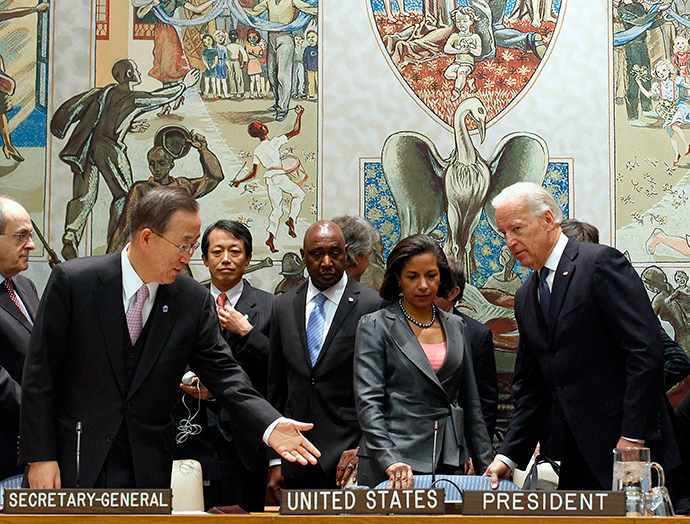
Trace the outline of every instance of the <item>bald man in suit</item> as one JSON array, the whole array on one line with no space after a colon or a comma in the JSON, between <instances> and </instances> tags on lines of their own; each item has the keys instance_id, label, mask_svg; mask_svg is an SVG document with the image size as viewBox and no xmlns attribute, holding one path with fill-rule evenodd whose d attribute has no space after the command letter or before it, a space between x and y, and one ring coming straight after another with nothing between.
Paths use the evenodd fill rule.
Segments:
<instances>
[{"instance_id":1,"label":"bald man in suit","mask_svg":"<svg viewBox=\"0 0 690 524\"><path fill-rule=\"evenodd\" d=\"M20 390L23 367L39 299L33 281L20 275L28 266L29 252L35 248L32 238L32 225L29 215L21 205L9 197L0 195L0 407L0 480L22 472L17 463L17 446L19 431L20 401Z\"/></svg>"}]
</instances>

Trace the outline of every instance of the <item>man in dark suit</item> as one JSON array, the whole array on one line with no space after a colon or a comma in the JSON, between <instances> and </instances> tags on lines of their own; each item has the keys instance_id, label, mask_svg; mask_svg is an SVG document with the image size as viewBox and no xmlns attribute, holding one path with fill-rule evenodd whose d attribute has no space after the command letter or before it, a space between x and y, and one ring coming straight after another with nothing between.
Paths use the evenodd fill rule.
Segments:
<instances>
[{"instance_id":1,"label":"man in dark suit","mask_svg":"<svg viewBox=\"0 0 690 524\"><path fill-rule=\"evenodd\" d=\"M35 248L32 238L33 234L31 220L25 209L18 203L9 197L0 195L0 406L0 480L22 473L17 464L17 446L19 431L20 389L23 366L39 299L33 281L18 274L28 268L29 252Z\"/></svg>"},{"instance_id":2,"label":"man in dark suit","mask_svg":"<svg viewBox=\"0 0 690 524\"><path fill-rule=\"evenodd\" d=\"M281 466L272 466L269 487L278 488L283 481L286 488L332 488L347 481L357 463L356 451L361 435L356 412L353 385L353 365L355 332L360 317L379 308L382 301L377 293L345 274L346 249L343 234L337 225L329 221L319 221L308 228L301 253L309 275L309 280L296 289L276 298L271 320L268 387L268 398L275 407L291 416L300 417L315 424L311 437L322 452L322 458L317 466L297 467L283 461Z\"/></svg>"},{"instance_id":3,"label":"man in dark suit","mask_svg":"<svg viewBox=\"0 0 690 524\"><path fill-rule=\"evenodd\" d=\"M252 258L252 237L248 228L238 221L218 220L205 230L201 241L202 258L210 273L211 281L208 286L215 303L223 337L228 343L237 361L250 378L255 389L265 397L267 380L270 315L275 296L254 287L242 277ZM205 480L210 484L203 489L206 507L238 505L247 511L263 512L268 464L266 448L248 439L243 427L216 402L203 401L200 420L194 420L204 428L201 433L176 446L176 458L196 458L201 462ZM211 398L207 389L199 383L199 387L180 385L186 392L196 397Z\"/></svg>"},{"instance_id":4,"label":"man in dark suit","mask_svg":"<svg viewBox=\"0 0 690 524\"><path fill-rule=\"evenodd\" d=\"M471 350L473 368L481 405L484 420L490 440L493 440L497 417L498 399L498 381L494 351L493 336L491 330L483 324L456 309L455 305L462 300L465 286L465 278L462 266L455 258L448 256L449 267L454 284L453 288L448 296L443 298L437 296L434 301L438 307L447 312L452 312L462 318L466 325L466 338Z\"/></svg>"},{"instance_id":5,"label":"man in dark suit","mask_svg":"<svg viewBox=\"0 0 690 524\"><path fill-rule=\"evenodd\" d=\"M81 258L56 266L48 282L33 331L23 376L21 420L20 462L30 464L28 479L31 488L73 487L143 488L166 487L170 484L175 428L170 412L176 397L180 378L188 364L232 416L238 418L249 437L267 443L287 459L315 463L319 452L299 432L312 426L285 419L256 392L220 334L216 311L207 289L181 273L198 245L201 224L197 201L182 189L161 187L149 191L135 207L131 220L132 242L120 252L99 257ZM76 469L77 426L81 424L81 470Z\"/></svg>"},{"instance_id":6,"label":"man in dark suit","mask_svg":"<svg viewBox=\"0 0 690 524\"><path fill-rule=\"evenodd\" d=\"M658 326L640 278L625 257L619 251L603 245L580 243L563 235L559 223L563 216L553 197L539 185L519 182L505 189L493 201L498 226L509 248L519 261L534 271L515 295L515 309L520 335L515 376L515 411L499 453L485 473L492 476L492 486L497 486L497 477L508 478L515 465L525 468L548 421L562 425L561 466L559 488L564 489L609 489L612 484L612 448L650 447L653 458L668 471L680 465L680 456L669 412L664 402L663 351ZM560 416L548 418L553 408Z\"/></svg>"}]
</instances>

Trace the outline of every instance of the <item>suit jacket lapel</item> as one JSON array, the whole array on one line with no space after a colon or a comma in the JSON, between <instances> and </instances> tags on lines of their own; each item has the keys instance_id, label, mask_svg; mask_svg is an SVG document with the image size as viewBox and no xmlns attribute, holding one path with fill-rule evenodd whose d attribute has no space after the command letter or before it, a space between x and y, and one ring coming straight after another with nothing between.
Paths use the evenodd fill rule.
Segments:
<instances>
[{"instance_id":1,"label":"suit jacket lapel","mask_svg":"<svg viewBox=\"0 0 690 524\"><path fill-rule=\"evenodd\" d=\"M246 316L251 325L255 323L255 317L257 313L256 308L256 301L252 286L246 281L244 281L244 287L242 293L237 302L235 309Z\"/></svg>"},{"instance_id":2,"label":"suit jacket lapel","mask_svg":"<svg viewBox=\"0 0 690 524\"><path fill-rule=\"evenodd\" d=\"M128 335L122 295L122 275L120 257L120 251L112 255L106 266L100 271L99 276L102 286L93 291L96 309L111 366L118 385L123 396L125 389L125 375L124 348Z\"/></svg>"},{"instance_id":3,"label":"suit jacket lapel","mask_svg":"<svg viewBox=\"0 0 690 524\"><path fill-rule=\"evenodd\" d=\"M391 330L391 338L406 357L426 376L433 382L443 389L438 376L433 369L429 360L415 336L407 321L402 314L402 312L398 313L393 310L388 310L386 314L394 320Z\"/></svg>"},{"instance_id":4,"label":"suit jacket lapel","mask_svg":"<svg viewBox=\"0 0 690 524\"><path fill-rule=\"evenodd\" d=\"M305 314L306 302L306 293L308 284L308 280L307 280L297 288L295 298L293 302L294 312L296 323L295 329L300 339L300 346L303 350L303 354L307 368L307 369L311 369L311 362L307 345L306 336L306 318Z\"/></svg>"},{"instance_id":5,"label":"suit jacket lapel","mask_svg":"<svg viewBox=\"0 0 690 524\"><path fill-rule=\"evenodd\" d=\"M15 289L21 299L31 318L35 319L39 301L28 279L18 278L15 283Z\"/></svg>"},{"instance_id":6,"label":"suit jacket lapel","mask_svg":"<svg viewBox=\"0 0 690 524\"><path fill-rule=\"evenodd\" d=\"M360 290L357 281L349 277L348 278L347 284L341 299L339 303L325 339L316 364L317 365L322 361L327 351L341 327L359 301Z\"/></svg>"},{"instance_id":7,"label":"suit jacket lapel","mask_svg":"<svg viewBox=\"0 0 690 524\"><path fill-rule=\"evenodd\" d=\"M130 397L142 383L154 365L167 341L169 336L172 331L179 312L179 308L176 297L177 293L177 287L174 281L171 285L159 285L151 312L147 320L150 324L149 331L142 352L141 358L133 377L130 392Z\"/></svg>"},{"instance_id":8,"label":"suit jacket lapel","mask_svg":"<svg viewBox=\"0 0 690 524\"><path fill-rule=\"evenodd\" d=\"M9 296L4 285L0 285L0 307L4 309L15 319L31 333L32 325L22 312L12 300ZM28 310L29 308L25 300L22 297L22 301ZM32 318L35 318L35 314L30 312Z\"/></svg>"},{"instance_id":9,"label":"suit jacket lapel","mask_svg":"<svg viewBox=\"0 0 690 524\"><path fill-rule=\"evenodd\" d=\"M579 251L576 242L571 239L566 246L554 276L551 298L549 309L549 318L551 329L551 335L555 330L556 322L564 301L569 286L576 268L574 261Z\"/></svg>"}]
</instances>

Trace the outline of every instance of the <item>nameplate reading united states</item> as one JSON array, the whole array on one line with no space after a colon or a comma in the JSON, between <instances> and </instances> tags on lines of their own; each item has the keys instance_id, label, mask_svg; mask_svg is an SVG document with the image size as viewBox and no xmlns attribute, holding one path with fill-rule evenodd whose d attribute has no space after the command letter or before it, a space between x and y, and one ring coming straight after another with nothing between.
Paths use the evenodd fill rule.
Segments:
<instances>
[{"instance_id":1,"label":"nameplate reading united states","mask_svg":"<svg viewBox=\"0 0 690 524\"><path fill-rule=\"evenodd\" d=\"M442 487L434 489L408 489L382 490L368 489L324 490L282 490L281 497L280 513L286 515L372 514L436 514L444 512L444 496Z\"/></svg>"},{"instance_id":2,"label":"nameplate reading united states","mask_svg":"<svg viewBox=\"0 0 690 524\"><path fill-rule=\"evenodd\" d=\"M171 489L56 489L52 490L32 489L9 489L4 492L4 513L23 514L171 514Z\"/></svg>"},{"instance_id":3,"label":"nameplate reading united states","mask_svg":"<svg viewBox=\"0 0 690 524\"><path fill-rule=\"evenodd\" d=\"M625 499L625 493L621 491L472 491L468 490L463 493L463 515L522 515L545 516L554 515L569 516L626 516Z\"/></svg>"}]
</instances>

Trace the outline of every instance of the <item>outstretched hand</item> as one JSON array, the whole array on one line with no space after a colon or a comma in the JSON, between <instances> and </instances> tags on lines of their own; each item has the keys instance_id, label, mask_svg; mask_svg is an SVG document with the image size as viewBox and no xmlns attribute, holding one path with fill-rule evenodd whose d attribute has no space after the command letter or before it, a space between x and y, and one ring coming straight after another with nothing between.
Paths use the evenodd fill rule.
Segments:
<instances>
[{"instance_id":1,"label":"outstretched hand","mask_svg":"<svg viewBox=\"0 0 690 524\"><path fill-rule=\"evenodd\" d=\"M301 434L301 431L307 431L313 428L313 424L300 422L290 419L285 419L278 423L271 433L268 439L268 445L281 455L281 457L290 462L298 462L303 465L311 464L315 465L321 454L319 450Z\"/></svg>"}]
</instances>

